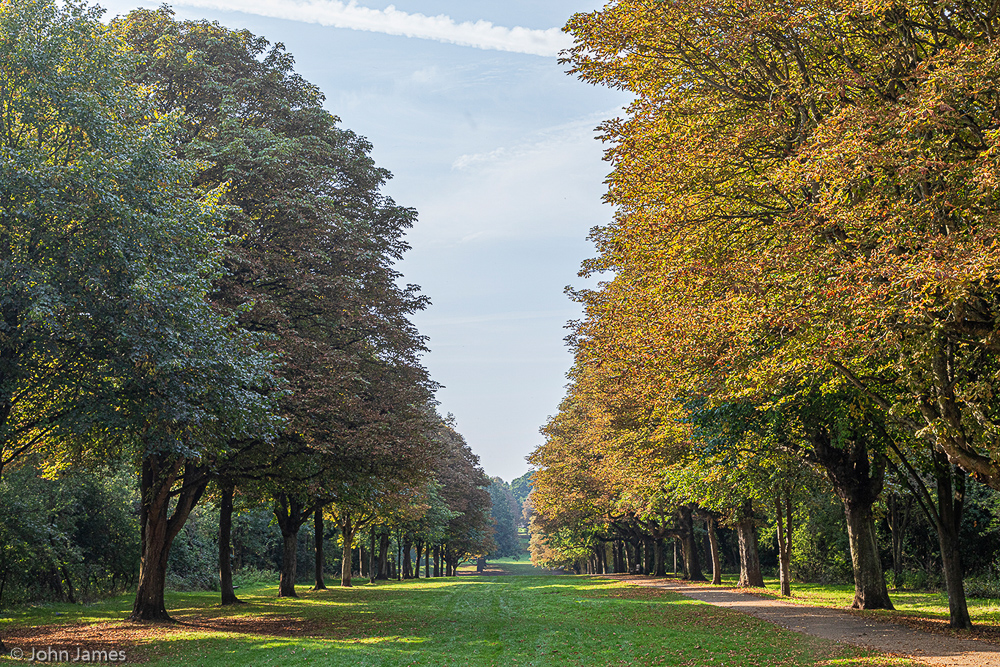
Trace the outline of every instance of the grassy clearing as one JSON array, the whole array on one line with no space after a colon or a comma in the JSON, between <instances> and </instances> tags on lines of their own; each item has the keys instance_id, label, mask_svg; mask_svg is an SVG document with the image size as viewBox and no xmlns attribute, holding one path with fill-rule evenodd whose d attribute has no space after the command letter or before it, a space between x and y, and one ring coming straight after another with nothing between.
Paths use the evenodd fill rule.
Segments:
<instances>
[{"instance_id":1,"label":"grassy clearing","mask_svg":"<svg viewBox=\"0 0 1000 667\"><path fill-rule=\"evenodd\" d=\"M532 565L528 557L517 559L510 558L492 559L487 562L487 569L485 573L488 576L512 575L519 576L540 576L554 574L563 574L559 572L555 572L549 569L536 567ZM475 562L458 567L459 575L476 574L476 564Z\"/></svg>"},{"instance_id":2,"label":"grassy clearing","mask_svg":"<svg viewBox=\"0 0 1000 667\"><path fill-rule=\"evenodd\" d=\"M340 665L693 665L766 666L833 665L853 667L910 663L791 633L738 613L705 605L665 591L629 586L610 580L566 575L558 576L461 576L457 578L391 582L318 592L303 591L301 600L276 599L274 586L241 590L247 605L225 609L218 607L216 593L171 594L168 605L181 623L171 627L134 625L118 621L128 612L129 599L121 598L90 606L57 605L27 609L3 618L0 629L9 649L19 647L29 655L33 646L96 647L125 649L130 659L171 667L194 667L237 664L273 667L309 664ZM502 564L516 570L527 564L516 561Z\"/></svg>"}]
</instances>

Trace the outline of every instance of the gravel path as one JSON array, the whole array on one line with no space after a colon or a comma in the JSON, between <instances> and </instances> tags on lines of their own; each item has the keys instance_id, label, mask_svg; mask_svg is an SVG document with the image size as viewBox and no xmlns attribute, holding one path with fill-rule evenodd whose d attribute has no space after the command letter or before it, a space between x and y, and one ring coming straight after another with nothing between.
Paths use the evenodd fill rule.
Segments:
<instances>
[{"instance_id":1,"label":"gravel path","mask_svg":"<svg viewBox=\"0 0 1000 667\"><path fill-rule=\"evenodd\" d=\"M866 619L835 608L809 606L750 595L725 588L686 584L678 581L619 575L608 575L612 578L632 584L669 590L706 603L739 611L805 634L865 647L882 652L905 656L929 665L955 667L1000 667L1000 646L979 641L961 639L918 631L898 624Z\"/></svg>"}]
</instances>

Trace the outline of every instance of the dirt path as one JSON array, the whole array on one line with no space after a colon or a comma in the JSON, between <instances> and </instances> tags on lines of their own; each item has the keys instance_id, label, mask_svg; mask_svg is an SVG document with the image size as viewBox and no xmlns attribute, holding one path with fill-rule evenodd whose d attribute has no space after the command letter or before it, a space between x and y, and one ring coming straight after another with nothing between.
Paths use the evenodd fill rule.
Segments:
<instances>
[{"instance_id":1,"label":"dirt path","mask_svg":"<svg viewBox=\"0 0 1000 667\"><path fill-rule=\"evenodd\" d=\"M809 606L759 597L723 588L687 584L673 580L660 580L624 575L607 575L611 578L637 585L669 590L706 603L743 612L795 631L836 641L865 647L882 652L905 656L929 665L955 667L1000 667L1000 646L979 641L961 639L918 631L898 624L866 619L835 608Z\"/></svg>"}]
</instances>

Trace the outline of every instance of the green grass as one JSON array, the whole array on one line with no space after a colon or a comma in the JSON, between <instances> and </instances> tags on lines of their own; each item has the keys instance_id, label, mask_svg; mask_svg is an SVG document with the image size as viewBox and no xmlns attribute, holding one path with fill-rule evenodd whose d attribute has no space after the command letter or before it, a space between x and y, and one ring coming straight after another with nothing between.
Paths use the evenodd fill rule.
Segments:
<instances>
[{"instance_id":1,"label":"green grass","mask_svg":"<svg viewBox=\"0 0 1000 667\"><path fill-rule=\"evenodd\" d=\"M524 576L539 575L548 575L553 574L552 570L536 567L531 564L530 559L527 555L519 559L510 558L490 559L487 563L487 574ZM459 574L465 574L476 572L476 564L473 562L459 567Z\"/></svg>"},{"instance_id":2,"label":"green grass","mask_svg":"<svg viewBox=\"0 0 1000 667\"><path fill-rule=\"evenodd\" d=\"M222 665L299 666L303 664L344 665L665 665L762 666L835 665L853 667L909 663L793 633L736 612L712 607L665 591L629 586L616 581L580 576L470 576L384 583L317 592L300 589L300 600L276 599L274 586L240 590L248 605L224 609L217 606L217 593L171 593L167 605L182 624L172 627L112 623L90 630L90 637L75 635L77 643L102 642L106 645L133 632L125 651L154 665L189 667ZM49 630L86 631L58 624L112 622L127 615L130 599L121 598L90 606L56 605L26 609L1 619L0 636L10 637L12 629L42 635ZM515 561L502 564L515 570L526 564ZM19 646L13 639L7 639L8 649ZM0 663L14 664L6 657Z\"/></svg>"}]
</instances>

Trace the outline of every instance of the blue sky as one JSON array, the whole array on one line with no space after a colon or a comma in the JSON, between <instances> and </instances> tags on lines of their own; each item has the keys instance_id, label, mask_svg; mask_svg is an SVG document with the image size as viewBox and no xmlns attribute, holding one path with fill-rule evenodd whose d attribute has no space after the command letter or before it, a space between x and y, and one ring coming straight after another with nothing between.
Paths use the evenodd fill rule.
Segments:
<instances>
[{"instance_id":1,"label":"blue sky","mask_svg":"<svg viewBox=\"0 0 1000 667\"><path fill-rule=\"evenodd\" d=\"M586 85L565 74L554 54L570 42L559 30L573 13L601 7L591 0L503 1L399 0L392 5L374 0L351 4L325 0L190 0L172 3L178 18L207 18L281 42L296 59L296 70L326 93L326 108L341 118L344 126L370 139L376 161L395 175L386 190L397 202L417 209L420 220L407 238L413 248L400 266L405 282L418 283L434 304L415 321L430 340L431 353L424 359L434 379L446 386L438 393L442 412L451 412L488 473L511 480L528 470L524 457L542 441L539 428L558 408L571 358L563 343L565 321L577 317L580 310L562 294L564 286L583 284L576 275L580 262L594 253L586 237L591 226L607 223L612 211L600 202L608 169L593 130L602 119L618 116L628 100L623 94ZM138 6L157 7L161 2L105 0L108 17Z\"/></svg>"}]
</instances>

